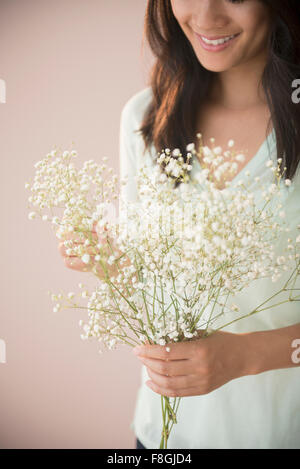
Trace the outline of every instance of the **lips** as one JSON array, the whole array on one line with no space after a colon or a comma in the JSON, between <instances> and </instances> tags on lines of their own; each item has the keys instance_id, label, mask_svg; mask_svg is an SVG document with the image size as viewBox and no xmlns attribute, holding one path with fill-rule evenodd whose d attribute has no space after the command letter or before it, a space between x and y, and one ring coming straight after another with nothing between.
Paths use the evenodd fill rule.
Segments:
<instances>
[{"instance_id":1,"label":"lips","mask_svg":"<svg viewBox=\"0 0 300 469\"><path fill-rule=\"evenodd\" d=\"M210 36L210 37L202 35L195 33L196 36L199 41L204 49L210 51L219 51L224 49L231 45L236 38L236 37L240 35L240 33L238 33L230 35L218 36Z\"/></svg>"},{"instance_id":2,"label":"lips","mask_svg":"<svg viewBox=\"0 0 300 469\"><path fill-rule=\"evenodd\" d=\"M201 35L201 39L207 44L214 45L219 45L224 43L235 37L235 35L225 36L222 37L208 38L205 36Z\"/></svg>"}]
</instances>

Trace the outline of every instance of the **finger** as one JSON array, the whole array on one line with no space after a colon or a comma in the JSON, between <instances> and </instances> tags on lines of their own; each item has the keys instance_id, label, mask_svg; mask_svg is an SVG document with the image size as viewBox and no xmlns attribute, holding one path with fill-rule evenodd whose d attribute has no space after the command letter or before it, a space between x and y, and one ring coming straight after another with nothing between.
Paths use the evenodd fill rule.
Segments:
<instances>
[{"instance_id":1,"label":"finger","mask_svg":"<svg viewBox=\"0 0 300 469\"><path fill-rule=\"evenodd\" d=\"M186 342L170 343L164 346L158 345L146 345L148 344L138 346L133 349L136 355L141 356L148 358L153 358L165 360L173 360L184 359L186 360L192 358L195 352L195 341L184 341Z\"/></svg>"},{"instance_id":2,"label":"finger","mask_svg":"<svg viewBox=\"0 0 300 469\"><path fill-rule=\"evenodd\" d=\"M158 394L163 396L170 397L182 397L195 396L203 394L206 392L202 392L198 387L193 387L179 390L175 390L168 388L164 388L157 385L152 381L151 380L146 382L146 385L152 390Z\"/></svg>"},{"instance_id":3,"label":"finger","mask_svg":"<svg viewBox=\"0 0 300 469\"><path fill-rule=\"evenodd\" d=\"M95 260L93 256L92 255L90 261L88 264L84 263L81 259L76 256L63 257L66 267L70 268L70 269L82 272L90 272L93 270L92 269L96 268L98 274L103 275L105 274L100 264L95 262Z\"/></svg>"},{"instance_id":4,"label":"finger","mask_svg":"<svg viewBox=\"0 0 300 469\"><path fill-rule=\"evenodd\" d=\"M96 231L85 232L81 232L82 234L80 237L80 232L75 229L76 230L72 232L66 231L61 234L61 239L64 240L71 240L75 241L79 243L84 243L85 241L86 240L91 238L93 242L97 242L98 241L98 237Z\"/></svg>"},{"instance_id":5,"label":"finger","mask_svg":"<svg viewBox=\"0 0 300 469\"><path fill-rule=\"evenodd\" d=\"M58 249L60 253L63 257L74 257L72 256L80 257L80 252L78 249L79 247L82 251L82 244L75 245L71 247L66 247L62 241L58 246ZM84 246L84 254L88 254L92 256L94 256L98 253L98 249L97 248L91 247L86 246L85 248ZM68 253L69 248L71 252Z\"/></svg>"},{"instance_id":6,"label":"finger","mask_svg":"<svg viewBox=\"0 0 300 469\"><path fill-rule=\"evenodd\" d=\"M85 240L86 239L82 238L77 234L73 232L65 232L61 234L61 239L63 243L66 240L72 240L75 242L79 243L83 243Z\"/></svg>"},{"instance_id":7,"label":"finger","mask_svg":"<svg viewBox=\"0 0 300 469\"><path fill-rule=\"evenodd\" d=\"M102 225L98 223L100 222L94 222L93 226L93 230L98 234L102 233L103 231L107 232L108 230L106 224Z\"/></svg>"},{"instance_id":8,"label":"finger","mask_svg":"<svg viewBox=\"0 0 300 469\"><path fill-rule=\"evenodd\" d=\"M104 227L100 228L98 227L96 232L99 242L108 240L112 243L113 241L111 237L109 235L108 230Z\"/></svg>"},{"instance_id":9,"label":"finger","mask_svg":"<svg viewBox=\"0 0 300 469\"><path fill-rule=\"evenodd\" d=\"M92 264L86 264L81 261L82 260L77 257L64 257L64 262L66 266L67 267L73 270L80 271L80 272L84 271L88 272L87 271L91 270Z\"/></svg>"},{"instance_id":10,"label":"finger","mask_svg":"<svg viewBox=\"0 0 300 469\"><path fill-rule=\"evenodd\" d=\"M156 359L152 359L143 357L138 357L139 360L148 368L157 373L161 375L176 376L181 376L185 375L192 374L194 369L193 362L190 360L173 360L169 361Z\"/></svg>"},{"instance_id":11,"label":"finger","mask_svg":"<svg viewBox=\"0 0 300 469\"><path fill-rule=\"evenodd\" d=\"M195 376L190 375L178 376L164 376L157 373L147 368L147 372L150 378L154 383L160 387L168 389L179 390L189 388L195 386Z\"/></svg>"}]
</instances>

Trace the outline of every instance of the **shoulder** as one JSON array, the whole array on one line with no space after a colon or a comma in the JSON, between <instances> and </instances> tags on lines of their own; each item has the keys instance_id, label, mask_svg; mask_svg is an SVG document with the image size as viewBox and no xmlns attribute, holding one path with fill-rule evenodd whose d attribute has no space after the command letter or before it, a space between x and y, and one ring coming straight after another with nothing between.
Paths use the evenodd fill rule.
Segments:
<instances>
[{"instance_id":1,"label":"shoulder","mask_svg":"<svg viewBox=\"0 0 300 469\"><path fill-rule=\"evenodd\" d=\"M139 128L143 119L144 114L149 104L151 103L153 95L151 86L143 89L136 93L128 99L122 109L121 114L121 124L123 128L129 131L132 131Z\"/></svg>"}]
</instances>

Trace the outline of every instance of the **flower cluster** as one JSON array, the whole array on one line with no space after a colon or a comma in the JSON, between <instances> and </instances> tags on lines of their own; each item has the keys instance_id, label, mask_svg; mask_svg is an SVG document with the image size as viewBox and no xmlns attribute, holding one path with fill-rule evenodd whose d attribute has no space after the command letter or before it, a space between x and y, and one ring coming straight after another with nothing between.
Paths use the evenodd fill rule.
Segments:
<instances>
[{"instance_id":1,"label":"flower cluster","mask_svg":"<svg viewBox=\"0 0 300 469\"><path fill-rule=\"evenodd\" d=\"M289 237L289 228L285 221L282 199L282 187L289 188L291 182L280 173L280 159L277 167L271 159L265 163L270 172L267 183L261 184L259 193L250 192L250 173L246 172L246 179L231 179L246 159L242 153L234 151L234 141L228 141L228 148L225 152L211 140L212 147L204 146L198 133L199 149L192 143L186 147L187 153L185 160L179 149L166 149L158 155L156 167L143 167L137 176L138 203L122 201L122 218L108 221L110 204L118 198L117 177L113 175L109 182L104 174L113 172L104 164L100 166L92 160L85 162L82 169L77 170L72 161L78 154L74 151L66 151L59 155L56 149L35 165L36 172L33 184L25 183L31 194L28 201L34 208L28 219L40 218L58 226L57 235L60 239L65 231L76 232L83 242L78 245L71 240L64 241L68 255L78 256L86 264L93 263L92 271L97 277L97 286L91 291L80 284L82 298L87 301L87 307L81 306L71 291L66 297L62 293L50 295L55 304L54 313L66 308L87 309L87 320L79 323L83 331L81 339L96 339L108 349L113 349L119 344L135 345L145 343L165 345L171 342L190 340L197 336L199 330L204 328L207 334L228 324L260 311L259 307L245 315L240 314L238 307L233 301L235 294L259 279L269 279L275 284L287 270L291 273L289 279L272 298L284 290L297 291L294 286L300 270L300 235ZM101 227L105 225L115 244L103 243L93 237L94 225ZM201 171L192 176L193 158L198 158L201 163ZM165 397L170 419L174 421L174 413ZM288 237L283 249L277 249L284 236ZM99 277L97 267L99 263L105 274ZM300 297L291 293L287 301L295 300ZM228 322L228 314L236 314L234 321ZM54 210L62 210L62 215L55 214Z\"/></svg>"},{"instance_id":2,"label":"flower cluster","mask_svg":"<svg viewBox=\"0 0 300 469\"><path fill-rule=\"evenodd\" d=\"M93 229L98 223L101 227L110 225L111 230L115 226L113 220L109 220L109 214L107 210L118 197L118 178L115 174L107 182L106 172L109 176L113 170L106 165L107 157L102 158L103 164L99 165L93 160L86 161L81 169L77 170L74 164L74 159L78 157L76 151L65 151L61 153L54 149L42 160L35 164L36 171L33 183L26 182L25 188L31 191L28 201L34 210L29 213L28 218L32 220L39 218L52 224L56 231L56 236L61 240L65 233L76 233L83 242L79 244L68 238L64 242L68 256L77 256L86 264L91 263L92 257L97 263L106 258L112 253L104 252L102 245L96 242L92 234Z\"/></svg>"},{"instance_id":3,"label":"flower cluster","mask_svg":"<svg viewBox=\"0 0 300 469\"><path fill-rule=\"evenodd\" d=\"M234 184L227 181L226 188L221 190L217 186L220 174L228 171L233 174L237 171L236 161L243 161L243 155L232 150L234 144L231 140L225 153L220 147L201 147L197 153L194 143L187 145L187 165L179 149L163 151L158 157L156 168L141 168L137 178L139 203L125 203L126 214L125 223L108 224L105 211L110 200L117 197L116 175L108 182L102 177L107 165L100 166L91 160L85 163L81 170L76 170L72 161L77 152L66 151L58 156L56 149L35 165L36 173L29 201L37 210L28 217L32 219L38 214L44 221L50 218L42 213L44 209L65 208L61 218L52 215L52 223L59 225L58 238L66 230L77 232L85 242L74 246L72 240L64 241L68 255L76 255L86 263L91 263L90 249L93 248L93 263L100 263L106 273L92 293L87 296L89 322L80 321L83 330L82 338L96 338L110 349L121 343L134 344L147 341L163 345L173 341L189 340L195 336L200 326L208 329L226 313L239 310L234 303L227 300L259 278L270 278L273 283L281 278L283 272L291 268L291 262L299 257L298 248L300 236L294 242L290 238L284 252L277 254L276 243L289 228L285 224L281 201L281 175L270 159L266 164L272 174L268 187L261 187L259 202L247 188L247 183L241 180ZM109 226L116 236L115 243L119 252L127 254L122 258L107 250L90 235L94 223ZM193 179L189 176L192 167L190 158L203 156L203 168ZM162 164L170 175L161 174L158 167ZM117 265L117 275L112 276L110 266ZM57 302L53 310L57 311L63 308L62 302ZM70 305L73 297L67 296L65 305ZM216 166L212 177L208 165ZM90 194L91 186L95 187L94 193ZM291 181L286 180L284 185L289 186ZM175 188L178 179L182 184ZM79 307L73 302L71 307Z\"/></svg>"}]
</instances>

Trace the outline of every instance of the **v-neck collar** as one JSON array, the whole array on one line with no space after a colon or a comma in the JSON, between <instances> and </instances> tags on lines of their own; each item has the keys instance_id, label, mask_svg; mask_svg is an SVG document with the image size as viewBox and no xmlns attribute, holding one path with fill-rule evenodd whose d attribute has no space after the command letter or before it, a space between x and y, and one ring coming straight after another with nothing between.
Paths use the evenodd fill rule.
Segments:
<instances>
[{"instance_id":1,"label":"v-neck collar","mask_svg":"<svg viewBox=\"0 0 300 469\"><path fill-rule=\"evenodd\" d=\"M274 127L261 145L257 152L231 181L232 184L236 183L240 179L243 177L246 171L253 172L255 166L259 166L266 161L268 157L274 159L274 150L276 146L276 139L275 132ZM202 165L197 157L194 157L192 164L191 176L198 171L202 169Z\"/></svg>"}]
</instances>

